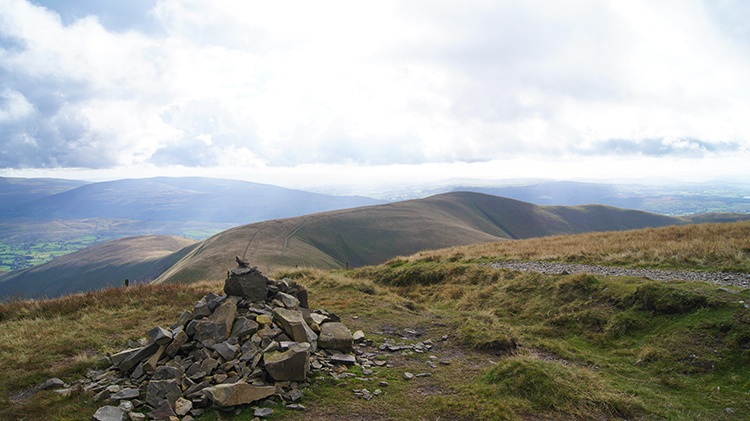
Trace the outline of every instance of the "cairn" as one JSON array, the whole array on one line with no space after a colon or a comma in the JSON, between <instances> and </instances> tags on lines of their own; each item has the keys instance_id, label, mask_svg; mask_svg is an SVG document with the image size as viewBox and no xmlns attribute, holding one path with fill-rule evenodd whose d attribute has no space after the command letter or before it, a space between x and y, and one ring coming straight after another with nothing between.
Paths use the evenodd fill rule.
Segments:
<instances>
[{"instance_id":1,"label":"cairn","mask_svg":"<svg viewBox=\"0 0 750 421\"><path fill-rule=\"evenodd\" d=\"M237 256L238 267L228 272L223 295L210 293L197 302L192 310L185 310L174 325L168 328L154 327L135 346L107 357L111 367L107 370L90 373L89 382L79 388L94 394L95 401L105 403L92 418L96 421L113 420L144 420L146 411L149 419L190 421L208 408L233 409L275 397L292 409L305 409L299 402L311 371L356 363L357 359L353 353L353 336L336 315L324 310L309 310L307 288L290 279L276 280L267 277ZM262 408L256 410L256 416L267 416L272 409Z\"/></svg>"}]
</instances>

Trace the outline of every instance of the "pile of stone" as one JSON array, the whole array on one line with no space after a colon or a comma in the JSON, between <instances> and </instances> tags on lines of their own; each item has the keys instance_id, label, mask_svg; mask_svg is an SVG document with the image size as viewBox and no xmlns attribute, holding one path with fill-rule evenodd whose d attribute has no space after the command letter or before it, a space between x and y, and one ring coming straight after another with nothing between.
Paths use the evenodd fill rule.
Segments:
<instances>
[{"instance_id":1,"label":"pile of stone","mask_svg":"<svg viewBox=\"0 0 750 421\"><path fill-rule=\"evenodd\" d=\"M197 302L193 309L184 311L177 322L168 329L155 327L136 346L107 357L112 366L107 370L90 372L87 381L76 385L79 390L94 394L95 400L104 404L94 416L93 420L140 420L144 419L189 421L202 414L208 408L219 408L230 411L254 403L268 403L271 398L291 409L305 409L300 403L311 370L327 370L357 363L357 358L353 353L354 337L335 314L322 310L310 311L308 303L307 289L289 278L278 281L267 277L238 257L238 267L230 271L224 285L224 295L210 293ZM268 416L274 410L267 408L256 408L255 416ZM362 332L355 332L355 336L362 340Z\"/></svg>"}]
</instances>

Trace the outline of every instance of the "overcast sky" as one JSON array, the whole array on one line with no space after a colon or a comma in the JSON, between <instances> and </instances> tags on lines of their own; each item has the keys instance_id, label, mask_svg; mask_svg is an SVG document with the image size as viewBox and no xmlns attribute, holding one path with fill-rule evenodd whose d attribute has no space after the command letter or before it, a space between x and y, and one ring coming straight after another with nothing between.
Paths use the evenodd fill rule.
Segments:
<instances>
[{"instance_id":1,"label":"overcast sky","mask_svg":"<svg viewBox=\"0 0 750 421\"><path fill-rule=\"evenodd\" d=\"M750 4L745 0L673 0L373 1L127 0L0 0L0 176L52 176L97 179L166 175L215 175L277 184L400 179L549 177L558 179L670 177L683 180L718 178L750 179Z\"/></svg>"}]
</instances>

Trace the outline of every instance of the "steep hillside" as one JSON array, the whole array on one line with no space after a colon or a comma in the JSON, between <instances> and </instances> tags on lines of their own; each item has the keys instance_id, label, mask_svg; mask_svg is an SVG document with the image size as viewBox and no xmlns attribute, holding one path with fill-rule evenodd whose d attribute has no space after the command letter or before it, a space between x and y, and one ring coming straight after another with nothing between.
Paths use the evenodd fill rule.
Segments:
<instances>
[{"instance_id":1,"label":"steep hillside","mask_svg":"<svg viewBox=\"0 0 750 421\"><path fill-rule=\"evenodd\" d=\"M141 280L146 279L154 279L182 257L198 243L194 240L172 236L138 236L115 240L92 246L83 250L64 256L42 265L22 270L14 271L0 276L0 296L53 297L68 293L98 289L109 286L122 286L125 279Z\"/></svg>"}]
</instances>

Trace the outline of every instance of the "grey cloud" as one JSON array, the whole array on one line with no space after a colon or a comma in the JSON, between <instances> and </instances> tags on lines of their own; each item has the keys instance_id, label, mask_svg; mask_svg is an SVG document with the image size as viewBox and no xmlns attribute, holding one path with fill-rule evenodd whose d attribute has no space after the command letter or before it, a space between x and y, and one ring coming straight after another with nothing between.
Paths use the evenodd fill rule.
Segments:
<instances>
[{"instance_id":1,"label":"grey cloud","mask_svg":"<svg viewBox=\"0 0 750 421\"><path fill-rule=\"evenodd\" d=\"M618 155L660 157L682 157L699 158L711 153L717 153L736 152L742 150L741 144L734 142L708 142L697 139L689 138L680 139L676 141L669 141L663 138L645 139L639 141L626 139L613 139L597 142L592 146L583 148L579 147L570 149L571 152L584 155Z\"/></svg>"}]
</instances>

